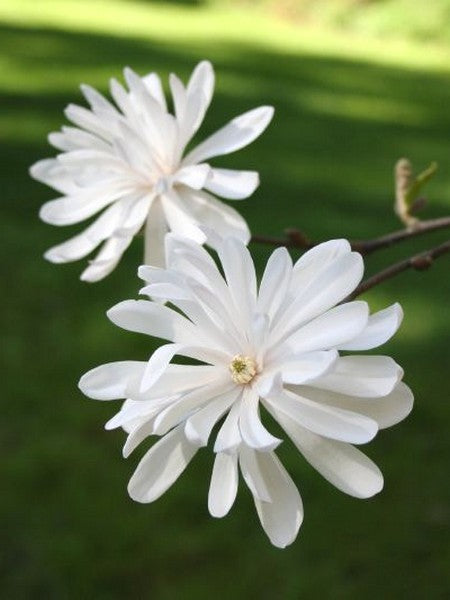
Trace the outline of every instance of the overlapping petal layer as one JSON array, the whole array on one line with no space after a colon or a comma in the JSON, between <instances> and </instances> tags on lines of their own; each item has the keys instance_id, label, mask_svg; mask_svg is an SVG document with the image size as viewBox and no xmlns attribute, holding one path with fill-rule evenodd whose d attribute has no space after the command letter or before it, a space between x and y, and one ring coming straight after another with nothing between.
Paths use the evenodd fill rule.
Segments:
<instances>
[{"instance_id":1,"label":"overlapping petal layer","mask_svg":"<svg viewBox=\"0 0 450 600\"><path fill-rule=\"evenodd\" d=\"M127 399L119 413L108 422L107 427L123 427L129 435L123 451L126 456L148 436L155 435L162 437L143 458L129 484L130 496L141 502L150 502L160 496L182 473L199 448L206 446L212 436L215 458L208 499L209 510L214 517L224 517L232 506L238 489L239 471L254 497L256 509L263 528L273 544L282 548L294 541L303 518L302 502L296 487L273 451L282 441L272 433L268 414L276 420L308 462L336 487L354 497L367 498L381 491L383 478L377 466L351 444L368 443L378 430L398 423L411 411L413 400L410 389L402 382L403 371L392 358L380 355L341 355L342 351L373 349L388 340L400 325L402 314L398 304L370 316L367 304L361 301L341 303L360 281L363 269L362 259L345 240L335 240L316 247L293 264L285 249L277 249L269 260L259 288L251 255L240 238L227 238L218 250L220 268L202 246L170 233L166 237L166 269L144 266L138 272L147 285L140 291L150 299L122 302L107 313L118 326L168 340L145 362L122 362L100 366L83 376L79 386L87 396L104 400L116 398ZM201 363L189 366L176 364L176 355L195 359ZM184 101L179 89L180 112Z\"/></svg>"},{"instance_id":2,"label":"overlapping petal layer","mask_svg":"<svg viewBox=\"0 0 450 600\"><path fill-rule=\"evenodd\" d=\"M87 281L99 281L113 270L136 234L143 229L145 237L145 263L161 266L164 264L163 239L168 230L202 243L214 244L213 237L207 238L200 227L206 227L224 237L232 235L247 243L251 237L248 226L239 213L212 195L232 200L239 200L249 197L259 184L258 172L213 168L205 160L239 150L254 141L265 129L273 116L273 107L262 106L237 117L197 146L183 158L185 148L199 129L211 101L214 89L214 70L207 60L196 66L186 86L174 74L169 77L174 106L174 115L168 111L160 79L155 72L141 78L129 68L125 68L124 75L128 90L113 78L109 85L114 104L90 86L82 85L81 90L90 108L70 104L64 112L73 125L49 134L49 142L61 152L55 158L40 160L29 169L31 176L64 195L47 203L41 208L40 215L45 222L59 226L74 224L95 216L95 220L80 234L46 251L45 258L54 263L75 261L85 257L102 244L101 249L80 278Z\"/></svg>"}]
</instances>

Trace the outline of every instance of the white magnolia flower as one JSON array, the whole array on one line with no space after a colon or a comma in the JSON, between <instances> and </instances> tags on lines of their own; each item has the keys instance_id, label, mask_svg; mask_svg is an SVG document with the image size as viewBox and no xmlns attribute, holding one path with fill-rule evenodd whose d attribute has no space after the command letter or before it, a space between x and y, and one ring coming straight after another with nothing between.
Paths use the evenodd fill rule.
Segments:
<instances>
[{"instance_id":1,"label":"white magnolia flower","mask_svg":"<svg viewBox=\"0 0 450 600\"><path fill-rule=\"evenodd\" d=\"M140 502L152 502L172 485L201 446L206 446L216 422L225 417L214 440L215 460L209 493L209 509L212 516L223 517L232 507L238 487L238 469L252 493L261 523L274 546L284 547L294 541L303 518L302 502L296 487L274 452L281 440L273 436L262 422L270 412L309 463L340 490L359 498L367 498L382 490L383 478L378 467L354 446L370 441L378 430L398 423L411 411L413 399L410 389L400 381L404 372L389 356L349 355L346 351L369 350L386 342L399 327L403 314L398 303L369 317L368 305L362 301L342 302L358 284L363 274L363 260L344 239L326 242L304 254L294 265L286 249L278 248L270 257L258 291L253 262L245 244L233 238L227 239L219 251L224 277L205 248L170 234L166 238L167 270L146 266L140 267L140 276L149 283L141 292L156 300L123 301L108 312L109 318L120 327L171 341L154 352L148 362L131 361L111 363L95 368L82 377L79 388L89 397L104 400L127 398L121 409L105 426L109 429L122 426L129 433L124 449L124 457L149 435L163 436L142 458L128 486L131 497ZM176 354L203 362L192 366L171 363ZM168 299L179 312L160 302Z\"/></svg>"},{"instance_id":2,"label":"white magnolia flower","mask_svg":"<svg viewBox=\"0 0 450 600\"><path fill-rule=\"evenodd\" d=\"M238 200L250 196L259 184L258 172L213 168L205 161L214 157L231 153L248 145L264 131L273 116L273 107L262 106L237 117L183 156L186 147L201 125L213 95L214 73L211 63L205 61L197 64L186 87L173 73L169 79L175 115L169 114L159 77L155 72L141 78L129 68L123 70L129 92L113 78L109 85L116 107L90 86L82 85L81 89L91 109L70 104L64 113L76 127L63 126L62 131L49 134L50 143L63 152L55 158L41 160L31 167L31 176L61 192L62 197L44 204L40 212L41 219L54 225L68 225L80 222L106 209L82 233L47 251L45 256L50 262L61 263L82 259L103 243L100 251L80 277L87 281L99 281L113 270L136 234L145 226L145 263L162 266L164 259L164 235L169 230L201 243L208 241L199 225L213 229L224 237L232 235L247 243L250 235L246 221L233 209L207 192L232 200Z\"/></svg>"}]
</instances>

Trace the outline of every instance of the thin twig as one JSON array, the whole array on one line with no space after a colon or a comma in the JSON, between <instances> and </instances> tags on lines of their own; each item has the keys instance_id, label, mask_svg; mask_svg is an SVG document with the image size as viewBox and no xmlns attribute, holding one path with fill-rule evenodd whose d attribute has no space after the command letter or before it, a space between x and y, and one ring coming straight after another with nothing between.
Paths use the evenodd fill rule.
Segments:
<instances>
[{"instance_id":1,"label":"thin twig","mask_svg":"<svg viewBox=\"0 0 450 600\"><path fill-rule=\"evenodd\" d=\"M420 253L390 266L362 282L354 291L354 292L347 297L345 301L351 300L372 288L408 269L423 270L430 268L434 260L450 251L450 240L434 248Z\"/></svg>"},{"instance_id":2,"label":"thin twig","mask_svg":"<svg viewBox=\"0 0 450 600\"><path fill-rule=\"evenodd\" d=\"M417 222L413 226L399 230L371 239L350 241L352 248L364 255L369 254L377 250L388 247L417 236L441 229L450 228L450 216L421 221ZM304 233L297 229L287 229L284 238L259 235L252 236L252 241L256 243L266 244L276 246L283 246L291 248L309 249L321 243L320 241L311 241Z\"/></svg>"}]
</instances>

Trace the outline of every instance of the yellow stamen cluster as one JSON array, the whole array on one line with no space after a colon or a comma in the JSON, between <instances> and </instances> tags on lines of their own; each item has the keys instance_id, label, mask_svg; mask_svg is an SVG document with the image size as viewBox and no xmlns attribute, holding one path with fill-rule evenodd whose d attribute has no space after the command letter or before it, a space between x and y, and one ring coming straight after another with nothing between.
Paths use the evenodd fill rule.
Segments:
<instances>
[{"instance_id":1,"label":"yellow stamen cluster","mask_svg":"<svg viewBox=\"0 0 450 600\"><path fill-rule=\"evenodd\" d=\"M233 381L238 384L246 384L250 382L257 373L256 364L254 360L250 357L238 354L234 356L229 366L229 368Z\"/></svg>"}]
</instances>

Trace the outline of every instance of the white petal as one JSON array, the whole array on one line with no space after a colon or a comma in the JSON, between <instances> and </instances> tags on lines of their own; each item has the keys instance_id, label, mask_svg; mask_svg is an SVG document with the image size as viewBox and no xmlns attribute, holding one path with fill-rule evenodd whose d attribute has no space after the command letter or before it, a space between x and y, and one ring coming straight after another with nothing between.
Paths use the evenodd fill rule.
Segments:
<instances>
[{"instance_id":1,"label":"white petal","mask_svg":"<svg viewBox=\"0 0 450 600\"><path fill-rule=\"evenodd\" d=\"M285 298L290 283L292 272L292 260L286 248L277 248L271 255L268 261L260 284L258 298L258 310L273 317Z\"/></svg>"},{"instance_id":2,"label":"white petal","mask_svg":"<svg viewBox=\"0 0 450 600\"><path fill-rule=\"evenodd\" d=\"M329 266L338 258L351 252L351 247L348 241L344 239L335 239L319 244L306 252L298 259L294 266L292 281L292 286L294 293L300 289L310 285L311 281L319 275L321 271Z\"/></svg>"},{"instance_id":3,"label":"white petal","mask_svg":"<svg viewBox=\"0 0 450 600\"><path fill-rule=\"evenodd\" d=\"M44 222L55 225L68 225L77 223L92 216L116 200L123 196L123 192L115 187L108 188L97 186L76 195L69 196L50 201L46 203L41 207L39 215Z\"/></svg>"},{"instance_id":4,"label":"white petal","mask_svg":"<svg viewBox=\"0 0 450 600\"><path fill-rule=\"evenodd\" d=\"M166 102L160 78L156 73L150 73L142 78L143 82L146 88L150 93L155 100L160 104L161 108L165 111L167 110Z\"/></svg>"},{"instance_id":5,"label":"white petal","mask_svg":"<svg viewBox=\"0 0 450 600\"><path fill-rule=\"evenodd\" d=\"M294 333L288 337L285 343L297 353L304 352L309 352L324 349L330 349L356 337L362 331L366 325L368 320L369 311L367 303L363 301L356 301L336 306L308 323L302 326Z\"/></svg>"},{"instance_id":6,"label":"white petal","mask_svg":"<svg viewBox=\"0 0 450 600\"><path fill-rule=\"evenodd\" d=\"M69 174L67 170L60 162L53 158L49 159L44 159L37 162L31 166L29 171L31 176L35 179L47 185L64 194L72 194L76 192L77 188L72 178Z\"/></svg>"},{"instance_id":7,"label":"white petal","mask_svg":"<svg viewBox=\"0 0 450 600\"><path fill-rule=\"evenodd\" d=\"M143 503L152 502L161 496L179 477L195 454L198 448L187 441L181 428L177 428L158 441L142 458L128 485L128 493L133 500Z\"/></svg>"},{"instance_id":8,"label":"white petal","mask_svg":"<svg viewBox=\"0 0 450 600\"><path fill-rule=\"evenodd\" d=\"M282 414L279 415L280 422L299 450L310 464L326 479L341 491L358 498L368 498L380 492L383 486L383 476L378 467L360 451L349 444L324 438L309 431Z\"/></svg>"},{"instance_id":9,"label":"white petal","mask_svg":"<svg viewBox=\"0 0 450 600\"><path fill-rule=\"evenodd\" d=\"M225 516L229 511L233 505L236 497L238 486L237 454L217 453L214 464L210 485L208 497L208 508L210 513L213 517L220 518Z\"/></svg>"},{"instance_id":10,"label":"white petal","mask_svg":"<svg viewBox=\"0 0 450 600\"><path fill-rule=\"evenodd\" d=\"M120 260L122 255L131 243L133 239L133 235L126 236L120 235L114 235L105 242L97 256L91 261L89 266L83 272L80 277L81 280L89 282L99 281L108 275L113 270Z\"/></svg>"},{"instance_id":11,"label":"white petal","mask_svg":"<svg viewBox=\"0 0 450 600\"><path fill-rule=\"evenodd\" d=\"M205 192L199 190L185 189L180 188L179 193L183 197L190 212L206 234L208 238L208 244L212 247L217 248L213 238L210 234L211 230L216 237L222 238L233 237L237 238L246 244L250 241L250 232L247 224L245 220L236 210Z\"/></svg>"},{"instance_id":12,"label":"white petal","mask_svg":"<svg viewBox=\"0 0 450 600\"><path fill-rule=\"evenodd\" d=\"M363 276L363 263L361 255L354 253L346 253L332 261L326 268L320 270L316 276L310 274L302 287L293 291L293 284L291 288L295 297L290 306L281 311L273 337L273 342L297 330L300 325L328 310L343 300L347 295L351 293Z\"/></svg>"},{"instance_id":13,"label":"white petal","mask_svg":"<svg viewBox=\"0 0 450 600\"><path fill-rule=\"evenodd\" d=\"M216 423L225 413L236 400L240 396L241 392L239 388L235 388L221 395L196 412L186 420L185 433L190 442L202 446L206 446L210 435L213 428Z\"/></svg>"},{"instance_id":14,"label":"white petal","mask_svg":"<svg viewBox=\"0 0 450 600\"><path fill-rule=\"evenodd\" d=\"M130 455L143 440L154 433L154 419L149 419L149 420L141 424L130 432L124 445L122 452L124 458L128 458Z\"/></svg>"},{"instance_id":15,"label":"white petal","mask_svg":"<svg viewBox=\"0 0 450 600\"><path fill-rule=\"evenodd\" d=\"M145 227L145 263L157 267L161 267L165 265L164 238L168 230L167 222L163 210L160 199L156 198L153 202L150 208Z\"/></svg>"},{"instance_id":16,"label":"white petal","mask_svg":"<svg viewBox=\"0 0 450 600\"><path fill-rule=\"evenodd\" d=\"M196 221L193 217L189 210L184 204L178 193L173 189L161 198L162 205L167 222L171 231L194 241L199 244L203 244L206 240L206 236L199 228Z\"/></svg>"},{"instance_id":17,"label":"white petal","mask_svg":"<svg viewBox=\"0 0 450 600\"><path fill-rule=\"evenodd\" d=\"M197 335L194 325L182 315L163 305L145 300L128 300L119 303L107 311L108 318L116 325L126 330L141 333L155 337L177 342L191 342L196 339Z\"/></svg>"},{"instance_id":18,"label":"white petal","mask_svg":"<svg viewBox=\"0 0 450 600\"><path fill-rule=\"evenodd\" d=\"M263 425L259 415L259 398L256 392L247 386L244 390L243 395L241 412L239 420L239 426L242 438L245 443L252 448L265 452L275 449L281 442L281 440L271 435Z\"/></svg>"},{"instance_id":19,"label":"white petal","mask_svg":"<svg viewBox=\"0 0 450 600\"><path fill-rule=\"evenodd\" d=\"M273 108L268 106L263 106L247 112L235 118L192 150L184 159L184 164L191 164L198 163L215 156L224 155L233 152L242 148L254 141L264 130L268 125L273 115Z\"/></svg>"},{"instance_id":20,"label":"white petal","mask_svg":"<svg viewBox=\"0 0 450 600\"><path fill-rule=\"evenodd\" d=\"M194 189L199 190L203 188L210 172L211 168L206 164L201 164L199 165L195 165L183 167L174 174L173 181L176 183L185 185Z\"/></svg>"},{"instance_id":21,"label":"white petal","mask_svg":"<svg viewBox=\"0 0 450 600\"><path fill-rule=\"evenodd\" d=\"M310 383L311 386L344 394L369 398L385 396L391 392L403 376L403 371L392 358L384 356L350 356L340 357L336 362L332 371Z\"/></svg>"},{"instance_id":22,"label":"white petal","mask_svg":"<svg viewBox=\"0 0 450 600\"><path fill-rule=\"evenodd\" d=\"M207 190L221 197L236 200L244 199L252 195L259 184L259 176L257 172L253 171L244 171L225 169L211 168L208 177L204 186Z\"/></svg>"},{"instance_id":23,"label":"white petal","mask_svg":"<svg viewBox=\"0 0 450 600\"><path fill-rule=\"evenodd\" d=\"M254 450L244 444L242 444L239 449L239 460L240 468L246 484L254 497L265 502L271 502L272 500L267 484L261 471L258 459L258 453Z\"/></svg>"},{"instance_id":24,"label":"white petal","mask_svg":"<svg viewBox=\"0 0 450 600\"><path fill-rule=\"evenodd\" d=\"M84 257L97 247L100 243L112 235L121 223L125 215L127 208L130 204L130 199L125 199L116 202L102 213L87 229L63 243L53 247L46 251L45 258L51 262L56 263L63 263L77 260Z\"/></svg>"},{"instance_id":25,"label":"white petal","mask_svg":"<svg viewBox=\"0 0 450 600\"><path fill-rule=\"evenodd\" d=\"M303 507L300 495L294 483L274 453L257 453L257 460L273 502L263 502L255 497L255 504L260 521L272 544L283 549L294 541L303 520Z\"/></svg>"},{"instance_id":26,"label":"white petal","mask_svg":"<svg viewBox=\"0 0 450 600\"><path fill-rule=\"evenodd\" d=\"M194 411L199 409L205 404L213 401L219 396L229 391L232 384L228 379L218 379L212 384L195 389L184 396L159 414L155 421L155 432L159 435L165 434L167 431L181 422L185 422L189 415Z\"/></svg>"},{"instance_id":27,"label":"white petal","mask_svg":"<svg viewBox=\"0 0 450 600\"><path fill-rule=\"evenodd\" d=\"M113 136L111 131L111 127L105 122L88 109L74 104L69 104L64 112L68 120L69 120L80 128L97 135L104 140L111 141Z\"/></svg>"},{"instance_id":28,"label":"white petal","mask_svg":"<svg viewBox=\"0 0 450 600\"><path fill-rule=\"evenodd\" d=\"M214 446L214 452L218 453L221 452L231 453L236 451L242 440L238 424L241 410L242 399L240 397L233 405L219 431Z\"/></svg>"},{"instance_id":29,"label":"white petal","mask_svg":"<svg viewBox=\"0 0 450 600\"><path fill-rule=\"evenodd\" d=\"M159 379L162 376L171 360L176 354L213 364L219 364L227 363L229 357L218 350L199 346L176 344L167 344L158 348L153 354L147 364L141 383L140 392L143 393L150 389ZM219 376L223 374L226 370L218 368L217 371ZM229 381L229 377L227 373L227 381Z\"/></svg>"},{"instance_id":30,"label":"white petal","mask_svg":"<svg viewBox=\"0 0 450 600\"><path fill-rule=\"evenodd\" d=\"M374 314L369 317L367 325L359 335L355 338L343 345L339 345L339 350L360 350L360 351L372 349L381 345L388 341L395 333L399 328L403 318L403 311L400 304L396 303L391 306Z\"/></svg>"},{"instance_id":31,"label":"white petal","mask_svg":"<svg viewBox=\"0 0 450 600\"><path fill-rule=\"evenodd\" d=\"M334 350L322 351L310 352L293 357L283 361L284 362L278 366L273 367L281 372L283 382L297 384L305 383L322 375L330 370L338 357L338 353Z\"/></svg>"},{"instance_id":32,"label":"white petal","mask_svg":"<svg viewBox=\"0 0 450 600\"><path fill-rule=\"evenodd\" d=\"M86 395L91 398L102 400L108 400L122 398L126 398L133 395L133 391L139 389L139 384L146 366L146 362L136 361L124 361L105 364L91 370L81 377L78 385L81 391Z\"/></svg>"},{"instance_id":33,"label":"white petal","mask_svg":"<svg viewBox=\"0 0 450 600\"><path fill-rule=\"evenodd\" d=\"M380 429L390 427L405 419L412 410L414 398L410 388L400 381L393 390L386 396L379 398L360 398L323 390L303 386L295 389L295 391L316 402L321 402L328 405L337 407L364 415L372 419L377 422Z\"/></svg>"},{"instance_id":34,"label":"white petal","mask_svg":"<svg viewBox=\"0 0 450 600\"><path fill-rule=\"evenodd\" d=\"M276 397L264 400L264 403L276 419L277 415L281 411L293 420L316 434L335 440L357 444L367 443L376 435L378 428L376 421L362 415L338 408L324 405L310 400L287 391Z\"/></svg>"},{"instance_id":35,"label":"white petal","mask_svg":"<svg viewBox=\"0 0 450 600\"><path fill-rule=\"evenodd\" d=\"M224 242L222 247L219 251L219 255L228 285L230 293L236 308L243 316L247 324L255 308L257 291L255 270L252 258L246 246L239 240L235 238L227 238Z\"/></svg>"}]
</instances>

